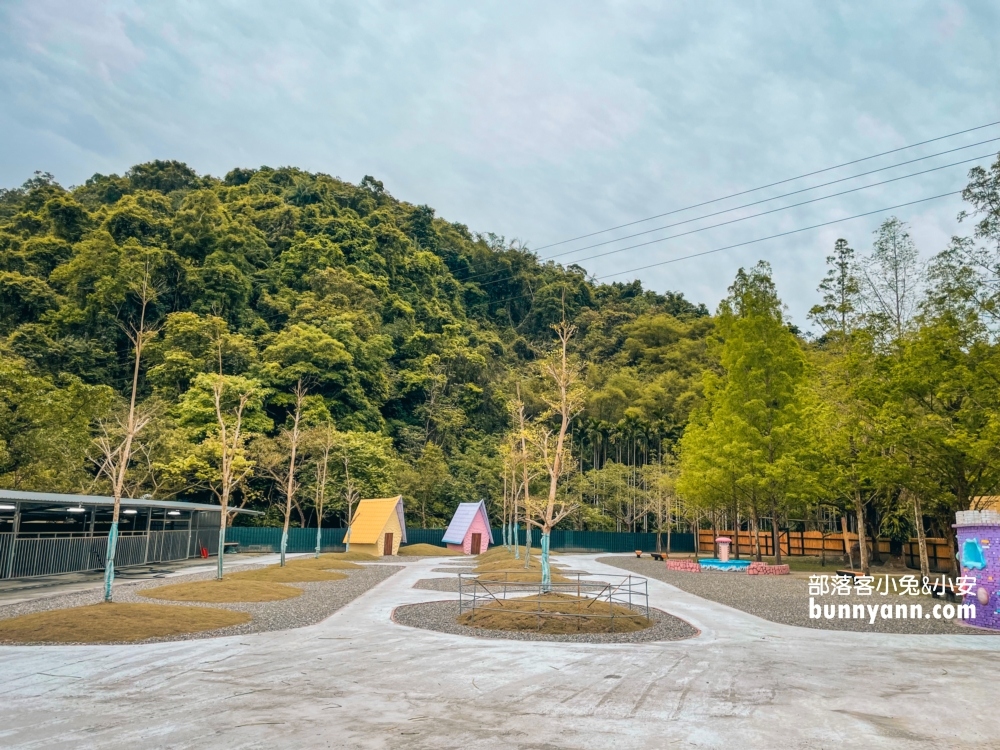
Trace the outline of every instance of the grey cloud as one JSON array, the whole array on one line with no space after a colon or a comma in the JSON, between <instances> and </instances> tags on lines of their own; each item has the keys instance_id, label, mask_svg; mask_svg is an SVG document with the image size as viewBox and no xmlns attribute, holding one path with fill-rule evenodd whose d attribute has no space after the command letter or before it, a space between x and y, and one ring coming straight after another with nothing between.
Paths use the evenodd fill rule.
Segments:
<instances>
[{"instance_id":1,"label":"grey cloud","mask_svg":"<svg viewBox=\"0 0 1000 750\"><path fill-rule=\"evenodd\" d=\"M293 164L355 180L374 173L400 198L432 205L446 218L528 241L535 246L997 118L996 77L1000 16L996 6L930 2L833 4L822 2L665 4L654 2L559 3L351 3L345 2L233 3L19 0L0 12L0 124L11 123L0 147L0 184L20 184L34 168L46 168L67 184L153 158L180 158L203 172L222 174L234 165ZM639 277L656 289L675 288L714 307L739 265L769 258L791 312L801 324L834 239L844 235L863 250L879 217L645 271ZM963 182L963 169L955 170L584 264L597 276L943 191ZM956 200L903 211L925 253L936 251L955 230Z\"/></svg>"}]
</instances>

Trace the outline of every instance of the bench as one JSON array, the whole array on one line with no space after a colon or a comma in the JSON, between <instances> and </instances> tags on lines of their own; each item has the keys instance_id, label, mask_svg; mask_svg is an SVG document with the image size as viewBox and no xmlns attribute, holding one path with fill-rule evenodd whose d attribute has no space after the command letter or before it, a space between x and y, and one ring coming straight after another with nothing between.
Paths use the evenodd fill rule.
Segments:
<instances>
[{"instance_id":1,"label":"bench","mask_svg":"<svg viewBox=\"0 0 1000 750\"><path fill-rule=\"evenodd\" d=\"M232 541L234 542L224 542L224 554L236 554L240 552L240 546L239 542Z\"/></svg>"},{"instance_id":2,"label":"bench","mask_svg":"<svg viewBox=\"0 0 1000 750\"><path fill-rule=\"evenodd\" d=\"M665 553L651 552L650 555L654 560L662 562L666 559ZM635 550L636 557L641 558L643 554L641 550Z\"/></svg>"},{"instance_id":3,"label":"bench","mask_svg":"<svg viewBox=\"0 0 1000 750\"><path fill-rule=\"evenodd\" d=\"M847 569L843 569L839 570L836 570L836 575L838 576L854 578L860 577L864 575L863 571L859 571Z\"/></svg>"},{"instance_id":4,"label":"bench","mask_svg":"<svg viewBox=\"0 0 1000 750\"><path fill-rule=\"evenodd\" d=\"M957 601L958 597L954 584L950 583L943 583L939 580L936 580L930 587L932 598L939 599L943 593L947 601Z\"/></svg>"}]
</instances>

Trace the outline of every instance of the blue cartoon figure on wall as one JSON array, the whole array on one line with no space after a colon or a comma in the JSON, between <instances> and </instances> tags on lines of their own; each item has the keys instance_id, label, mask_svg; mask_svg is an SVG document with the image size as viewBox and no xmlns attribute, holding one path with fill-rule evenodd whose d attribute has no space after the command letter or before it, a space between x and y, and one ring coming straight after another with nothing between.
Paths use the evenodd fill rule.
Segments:
<instances>
[{"instance_id":1,"label":"blue cartoon figure on wall","mask_svg":"<svg viewBox=\"0 0 1000 750\"><path fill-rule=\"evenodd\" d=\"M984 553L981 545L979 541L975 539L966 539L963 544L961 558L961 563L964 568L969 569L981 570L986 567L986 563Z\"/></svg>"}]
</instances>

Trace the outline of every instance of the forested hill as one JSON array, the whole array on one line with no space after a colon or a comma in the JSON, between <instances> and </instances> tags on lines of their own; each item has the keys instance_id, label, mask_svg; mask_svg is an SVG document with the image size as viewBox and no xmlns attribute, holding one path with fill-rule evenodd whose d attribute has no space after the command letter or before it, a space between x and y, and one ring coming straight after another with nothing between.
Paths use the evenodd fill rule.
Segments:
<instances>
[{"instance_id":1,"label":"forested hill","mask_svg":"<svg viewBox=\"0 0 1000 750\"><path fill-rule=\"evenodd\" d=\"M245 428L251 444L275 436L288 419L294 386L306 384L306 426L332 422L337 431L329 519L337 515L348 473L360 496L404 493L419 522L437 526L458 502L498 496L501 471L498 450L510 417L506 401L510 380L552 342L552 325L564 314L580 328L575 343L588 366L588 403L579 430L603 435L620 423L669 443L678 438L692 406L711 318L679 294L658 295L633 284L596 284L579 268L546 263L515 243L437 218L433 209L396 200L371 176L354 185L329 176L287 168L234 169L222 179L199 175L182 163L157 161L132 167L124 176L98 175L69 190L40 173L20 188L0 191L0 487L63 491L107 492L93 441L113 426L132 387L135 332L140 324L142 279L150 281L151 296L142 324L154 330L143 348L138 385L139 402L150 419L128 478L127 493L210 499L216 467L204 405L206 375L251 379L261 386L261 400L248 406ZM238 494L260 508L266 506L275 488L257 460ZM299 522L310 519L309 472L303 470ZM591 516L584 520L598 528L612 522Z\"/></svg>"}]
</instances>

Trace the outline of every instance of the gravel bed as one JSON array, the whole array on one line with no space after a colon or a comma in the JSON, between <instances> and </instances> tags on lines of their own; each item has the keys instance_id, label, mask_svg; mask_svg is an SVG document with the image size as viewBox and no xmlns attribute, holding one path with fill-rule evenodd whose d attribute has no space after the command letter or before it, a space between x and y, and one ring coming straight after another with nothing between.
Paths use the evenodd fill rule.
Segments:
<instances>
[{"instance_id":1,"label":"gravel bed","mask_svg":"<svg viewBox=\"0 0 1000 750\"><path fill-rule=\"evenodd\" d=\"M176 602L146 598L138 594L144 589L179 583L214 579L215 573L210 572L115 585L114 600L121 603L148 603L169 605L198 606L247 612L254 618L247 623L215 630L128 642L143 643L207 638L282 630L301 627L318 623L402 568L395 565L368 564L359 570L336 570L348 576L344 580L285 584L304 590L301 595L294 598L270 602L224 603ZM38 612L100 603L103 599L103 590L95 589L87 591L49 597L33 601L0 606L0 619ZM260 566L234 565L226 570L231 573Z\"/></svg>"},{"instance_id":2,"label":"gravel bed","mask_svg":"<svg viewBox=\"0 0 1000 750\"><path fill-rule=\"evenodd\" d=\"M413 588L418 589L446 592L459 593L459 580L456 576L447 578L441 577L437 578L421 579L414 583Z\"/></svg>"},{"instance_id":3,"label":"gravel bed","mask_svg":"<svg viewBox=\"0 0 1000 750\"><path fill-rule=\"evenodd\" d=\"M777 623L826 630L915 634L996 635L1000 632L960 625L942 619L884 619L877 617L875 621L846 619L810 619L808 579L791 576L751 576L741 573L719 571L694 573L667 570L663 562L628 557L603 557L597 561L668 583L684 591ZM858 596L853 593L845 596L828 594L814 598L818 604L860 604L873 605L896 604L921 604L926 616L937 603L946 603L945 599L934 599L929 596L916 596L874 593L868 596Z\"/></svg>"},{"instance_id":4,"label":"gravel bed","mask_svg":"<svg viewBox=\"0 0 1000 750\"><path fill-rule=\"evenodd\" d=\"M402 625L458 635L492 639L527 641L549 641L579 643L632 643L679 640L697 635L699 631L686 622L664 612L651 608L649 614L655 625L644 630L617 634L587 634L571 635L495 630L470 627L458 624L456 620L459 614L457 600L450 600L400 606L393 611L392 619Z\"/></svg>"}]
</instances>

